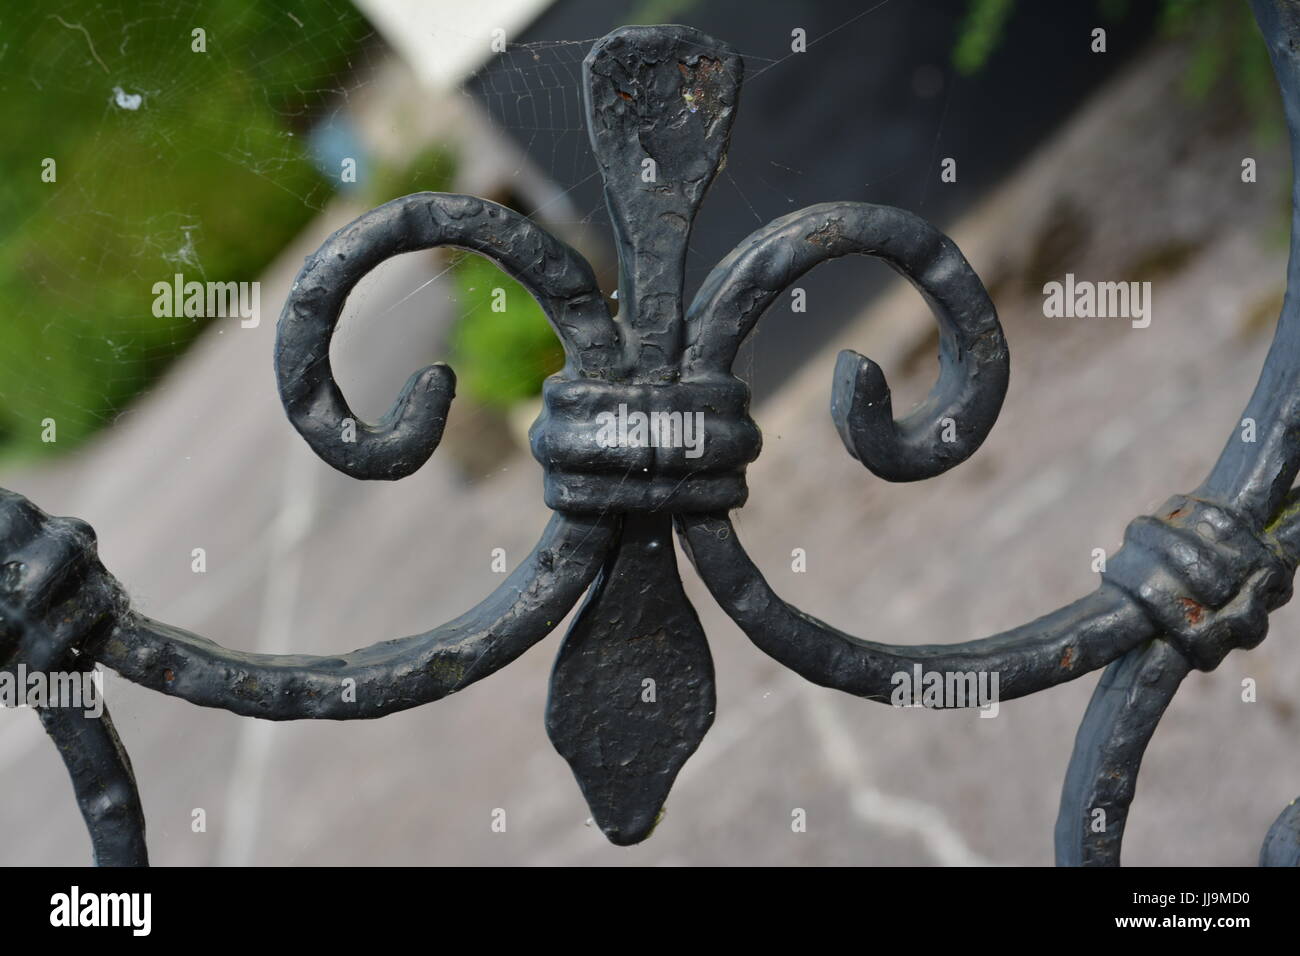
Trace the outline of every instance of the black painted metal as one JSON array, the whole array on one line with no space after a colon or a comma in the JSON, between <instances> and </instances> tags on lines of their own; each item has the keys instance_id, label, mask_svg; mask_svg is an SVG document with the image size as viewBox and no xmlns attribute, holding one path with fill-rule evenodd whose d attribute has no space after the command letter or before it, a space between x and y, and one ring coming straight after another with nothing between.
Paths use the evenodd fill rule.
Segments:
<instances>
[{"instance_id":1,"label":"black painted metal","mask_svg":"<svg viewBox=\"0 0 1300 956\"><path fill-rule=\"evenodd\" d=\"M352 477L395 480L416 471L437 448L454 391L452 370L438 364L413 375L380 423L357 421L332 376L328 347L346 297L363 275L392 255L446 244L486 255L527 287L543 307L566 351L567 365L544 386L544 410L530 434L554 517L534 551L500 587L470 612L428 632L333 657L241 653L137 614L97 558L93 531L77 520L50 517L18 495L0 491L0 665L32 671L86 670L98 662L145 686L203 705L263 719L370 719L441 698L495 671L541 639L588 593L555 662L546 720L551 740L570 764L598 824L614 844L635 843L650 835L675 777L713 722L713 667L704 633L677 576L672 529L716 600L762 650L815 683L884 703L899 672L997 673L1001 698L1021 697L1106 666L1076 739L1056 830L1057 860L1064 865L1116 864L1141 758L1166 706L1191 668L1214 669L1232 649L1254 647L1266 636L1269 612L1288 600L1300 551L1300 498L1288 494L1300 465L1300 197L1296 198L1288 292L1272 349L1246 415L1257 420L1258 442L1230 440L1203 486L1134 521L1096 592L1036 621L989 638L950 645L885 645L840 632L780 600L747 557L728 514L746 501L745 469L762 447L745 384L731 373L738 346L770 304L814 265L851 253L879 257L908 278L931 306L940 328L940 376L925 404L896 422L883 372L863 355L842 352L833 379L831 414L849 452L882 479L907 482L940 474L971 456L991 430L1006 392L1010 358L991 300L957 247L929 224L906 211L862 203L827 203L792 213L755 232L722 261L683 310L683 264L693 218L725 157L744 67L736 51L688 27L619 29L597 43L585 63L585 103L620 254L620 313L612 317L589 266L575 251L512 211L473 197L423 193L389 202L336 233L304 264L280 319L275 358L283 405L294 426L323 460ZM128 759L110 723L51 706L41 718L66 760L100 865L145 864L144 819ZM1300 163L1300 7L1285 0L1253 0L1284 94L1295 159ZM1260 856L1263 865L1300 864L1300 817L1293 803L1273 825ZM610 441L610 418L630 412L655 423L656 432Z\"/></svg>"},{"instance_id":2,"label":"black painted metal","mask_svg":"<svg viewBox=\"0 0 1300 956\"><path fill-rule=\"evenodd\" d=\"M677 576L670 514L635 514L627 515L618 546L564 640L552 674L546 721L552 743L571 765L595 818L611 841L621 845L636 843L648 836L680 768L699 745L714 719L715 699L713 666L705 634Z\"/></svg>"}]
</instances>

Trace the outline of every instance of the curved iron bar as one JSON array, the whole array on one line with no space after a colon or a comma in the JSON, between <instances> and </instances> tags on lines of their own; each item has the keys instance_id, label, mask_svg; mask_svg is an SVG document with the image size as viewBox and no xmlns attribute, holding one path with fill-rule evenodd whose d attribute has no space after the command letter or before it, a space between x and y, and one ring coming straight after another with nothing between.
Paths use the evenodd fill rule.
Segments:
<instances>
[{"instance_id":1,"label":"curved iron bar","mask_svg":"<svg viewBox=\"0 0 1300 956\"><path fill-rule=\"evenodd\" d=\"M1267 47L1284 106L1292 156L1292 223L1286 294L1270 348L1255 389L1242 415L1257 424L1257 442L1245 442L1233 431L1211 471L1193 496L1206 501L1228 503L1256 534L1275 534L1293 562L1297 553L1295 496L1284 502L1300 468L1300 272L1300 9L1285 0L1250 0ZM1204 664L1193 660L1185 643L1174 653L1163 636L1154 647L1138 648L1111 666L1097 688L1078 732L1064 788L1055 832L1058 865L1119 865L1124 827L1145 748L1187 669ZM1300 863L1300 839L1286 845L1281 817L1261 850L1261 861ZM1266 618L1252 636L1256 643L1264 637ZM1097 831L1095 812L1100 811L1107 829Z\"/></svg>"},{"instance_id":2,"label":"curved iron bar","mask_svg":"<svg viewBox=\"0 0 1300 956\"><path fill-rule=\"evenodd\" d=\"M1261 528L1277 514L1300 469L1300 346L1300 9L1286 0L1250 0L1268 50L1284 106L1292 157L1292 218L1286 294L1271 345L1255 389L1242 415L1258 423L1258 440L1252 443L1240 441L1235 433L1229 437L1209 476L1196 493L1199 497L1230 503Z\"/></svg>"},{"instance_id":3,"label":"curved iron bar","mask_svg":"<svg viewBox=\"0 0 1300 956\"><path fill-rule=\"evenodd\" d=\"M920 665L925 671L999 673L999 698L1010 700L1069 681L1106 665L1162 633L1157 618L1138 596L1124 571L1146 538L1152 519L1137 519L1123 550L1112 558L1111 570L1096 591L1034 621L990 637L954 644L896 645L873 642L842 632L780 599L745 551L727 514L678 515L677 524L685 550L717 602L761 650L814 683L880 702L890 701L894 676ZM1231 563L1185 534L1175 542L1151 541L1154 550L1174 551L1177 544L1193 550L1177 581L1161 582L1175 613L1182 613L1189 593L1199 598L1200 615L1208 608L1230 615L1229 602L1240 593L1232 581L1242 579L1242 595L1255 595L1246 579L1261 575L1256 554ZM1288 578L1300 556L1300 505L1291 505L1267 530L1267 537L1287 565L1277 573ZM1229 631L1223 653L1267 627L1266 607L1252 603L1244 632ZM1134 575L1148 569L1161 570L1158 553L1140 553ZM1281 593L1268 599L1280 607ZM1188 506L1187 516L1203 518ZM1206 665L1216 667L1222 655Z\"/></svg>"},{"instance_id":4,"label":"curved iron bar","mask_svg":"<svg viewBox=\"0 0 1300 956\"><path fill-rule=\"evenodd\" d=\"M148 857L145 836L146 823L131 763L106 707L97 718L67 707L42 707L38 713L44 727L63 759L73 785L75 797L91 838L93 859L96 866L148 866Z\"/></svg>"},{"instance_id":5,"label":"curved iron bar","mask_svg":"<svg viewBox=\"0 0 1300 956\"><path fill-rule=\"evenodd\" d=\"M7 544L0 569L0 666L25 700L28 689L19 665L25 666L27 675L76 670L83 676L94 668L94 657L84 652L84 644L109 627L126 606L125 596L97 559L95 532L77 519L52 518L20 496L0 488L0 538ZM95 864L111 866L147 865L144 817L131 765L106 708L95 718L71 705L78 702L47 700L35 707L43 726L65 762L83 818L91 837Z\"/></svg>"},{"instance_id":6,"label":"curved iron bar","mask_svg":"<svg viewBox=\"0 0 1300 956\"><path fill-rule=\"evenodd\" d=\"M329 656L249 653L227 649L205 638L133 613L125 614L101 640L88 648L100 662L136 683L199 705L219 708L246 716L275 720L322 718L340 720L375 718L443 698L500 669L550 633L579 600L600 569L615 537L615 520L609 517L573 517L555 514L533 551L496 590L472 609L453 620L422 634L379 642L348 654Z\"/></svg>"},{"instance_id":7,"label":"curved iron bar","mask_svg":"<svg viewBox=\"0 0 1300 956\"><path fill-rule=\"evenodd\" d=\"M1271 826L1260 852L1259 865L1273 867L1300 867L1300 798L1296 798L1286 807Z\"/></svg>"},{"instance_id":8,"label":"curved iron bar","mask_svg":"<svg viewBox=\"0 0 1300 956\"><path fill-rule=\"evenodd\" d=\"M811 682L882 703L890 703L894 676L919 666L925 671L999 673L999 699L1013 699L1071 680L1108 663L1154 635L1155 628L1135 602L1117 588L1106 584L1073 603L1019 627L986 638L953 644L897 645L870 642L838 630L783 601L772 589L742 547L731 520L725 515L680 515L677 521L684 549L714 598L758 648Z\"/></svg>"},{"instance_id":9,"label":"curved iron bar","mask_svg":"<svg viewBox=\"0 0 1300 956\"><path fill-rule=\"evenodd\" d=\"M92 667L96 660L141 685L200 704L262 719L362 719L379 717L447 696L493 673L549 634L580 598L601 567L615 537L614 518L554 515L534 550L495 591L467 613L425 634L383 642L340 656L254 654L227 649L214 642L132 612L122 591L98 561L93 530L79 520L50 517L22 497L3 490L0 494L0 533L13 542L0 573L0 636L12 645L0 655L10 669L21 662L30 673ZM130 763L106 710L97 719L60 705L38 709L43 725L65 760L89 832L97 865L146 865L144 817Z\"/></svg>"},{"instance_id":10,"label":"curved iron bar","mask_svg":"<svg viewBox=\"0 0 1300 956\"><path fill-rule=\"evenodd\" d=\"M1218 635L1195 634L1189 642L1187 618L1201 615L1194 598L1168 587L1148 587L1149 595L1163 595L1177 605L1153 610L1153 617L1163 617L1166 624L1155 639L1131 650L1108 667L1098 684L1078 730L1063 789L1055 833L1057 865L1118 866L1129 808L1136 792L1136 780L1145 751L1165 711L1185 676L1194 668L1212 670L1232 648L1258 645L1267 632L1267 612L1280 604L1284 594L1263 595L1248 583L1239 593L1234 590L1219 612L1230 626ZM1278 515L1264 531L1264 536L1291 574L1300 558L1300 490L1293 490ZM1202 594L1221 585L1232 576L1211 557L1198 554L1194 558ZM1272 842L1275 856L1289 852L1300 865L1300 842L1286 849L1283 839ZM1129 533L1141 536L1150 525L1139 525ZM1268 571L1251 570L1257 584Z\"/></svg>"},{"instance_id":11,"label":"curved iron bar","mask_svg":"<svg viewBox=\"0 0 1300 956\"><path fill-rule=\"evenodd\" d=\"M484 255L521 283L537 299L564 347L567 360L564 377L606 378L622 364L621 339L588 263L576 251L512 210L475 197L421 192L385 203L332 234L307 260L296 278L278 324L275 361L281 399L290 421L321 459L355 478L397 480L414 472L428 460L440 442L456 381L448 366L438 363L412 374L387 414L376 424L362 423L349 407L334 378L328 349L349 293L359 280L386 260L399 254L443 246L458 247ZM355 435L344 437L349 422Z\"/></svg>"},{"instance_id":12,"label":"curved iron bar","mask_svg":"<svg viewBox=\"0 0 1300 956\"><path fill-rule=\"evenodd\" d=\"M937 476L970 457L988 435L1000 411L1009 379L1009 353L995 310L985 288L954 243L926 221L904 210L871 204L842 202L818 204L784 216L755 231L712 269L689 308L682 380L691 381L729 374L738 349L765 310L801 276L820 263L854 253L880 258L911 281L930 304L939 325L940 375L927 400L900 422L894 420L889 388L880 367L851 349L841 352L835 370L830 412L847 450L877 476L892 481L912 481Z\"/></svg>"},{"instance_id":13,"label":"curved iron bar","mask_svg":"<svg viewBox=\"0 0 1300 956\"><path fill-rule=\"evenodd\" d=\"M1056 826L1056 863L1063 866L1118 865L1128 809L1135 794L1137 774L1147 746L1164 711L1192 667L1186 658L1165 640L1152 640L1110 664L1100 679L1080 725L1077 744L1067 771Z\"/></svg>"}]
</instances>

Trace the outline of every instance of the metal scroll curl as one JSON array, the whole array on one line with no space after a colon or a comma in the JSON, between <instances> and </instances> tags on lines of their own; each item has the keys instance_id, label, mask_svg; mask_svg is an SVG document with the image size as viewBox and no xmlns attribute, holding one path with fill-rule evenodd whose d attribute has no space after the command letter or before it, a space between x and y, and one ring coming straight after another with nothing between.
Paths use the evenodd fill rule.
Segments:
<instances>
[{"instance_id":1,"label":"metal scroll curl","mask_svg":"<svg viewBox=\"0 0 1300 956\"><path fill-rule=\"evenodd\" d=\"M364 423L352 412L333 375L328 349L348 295L360 280L385 260L399 254L444 246L458 247L486 256L519 282L538 300L564 347L567 363L563 377L605 378L621 360L621 339L588 263L576 251L515 212L497 204L470 196L426 192L405 196L374 209L333 234L306 261L294 283L278 323L275 359L280 395L290 421L321 459L355 478L396 480L411 474L426 462L439 444L454 393L455 376L447 365L435 364L411 374L388 413L377 423ZM356 435L344 437L349 422Z\"/></svg>"},{"instance_id":2,"label":"metal scroll curl","mask_svg":"<svg viewBox=\"0 0 1300 956\"><path fill-rule=\"evenodd\" d=\"M683 381L723 375L730 370L740 344L774 300L815 265L853 253L881 259L912 282L931 307L939 326L940 376L925 402L901 421L894 421L890 390L881 369L868 358L850 350L841 352L835 369L831 415L848 452L878 476L891 481L914 481L939 475L970 457L989 434L1005 398L1009 375L1009 351L988 292L954 243L924 219L893 207L856 202L822 203L787 215L754 232L716 266L703 283L687 313L687 345L683 365Z\"/></svg>"}]
</instances>

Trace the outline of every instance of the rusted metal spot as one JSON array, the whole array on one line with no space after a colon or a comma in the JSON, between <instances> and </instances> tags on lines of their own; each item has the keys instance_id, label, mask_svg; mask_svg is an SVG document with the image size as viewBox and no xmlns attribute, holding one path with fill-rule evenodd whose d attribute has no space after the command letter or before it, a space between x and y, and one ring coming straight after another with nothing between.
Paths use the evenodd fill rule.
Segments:
<instances>
[{"instance_id":1,"label":"rusted metal spot","mask_svg":"<svg viewBox=\"0 0 1300 956\"><path fill-rule=\"evenodd\" d=\"M821 246L831 246L843 240L843 229L841 220L836 218L829 220L820 228L808 234L804 237L807 242Z\"/></svg>"},{"instance_id":2,"label":"rusted metal spot","mask_svg":"<svg viewBox=\"0 0 1300 956\"><path fill-rule=\"evenodd\" d=\"M1189 624L1194 625L1199 624L1204 617L1205 609L1203 605L1191 598L1181 597L1177 600L1183 608L1183 612L1186 619Z\"/></svg>"}]
</instances>

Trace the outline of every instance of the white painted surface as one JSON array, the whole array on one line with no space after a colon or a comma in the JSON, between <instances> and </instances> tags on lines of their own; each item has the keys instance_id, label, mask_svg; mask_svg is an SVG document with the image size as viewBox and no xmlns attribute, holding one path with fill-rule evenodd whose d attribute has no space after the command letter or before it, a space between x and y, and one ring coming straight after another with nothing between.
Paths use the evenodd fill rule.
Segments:
<instances>
[{"instance_id":1,"label":"white painted surface","mask_svg":"<svg viewBox=\"0 0 1300 956\"><path fill-rule=\"evenodd\" d=\"M503 30L508 45L552 0L371 0L355 0L357 6L390 45L397 51L429 88L442 92L457 87L492 55L493 30Z\"/></svg>"}]
</instances>

